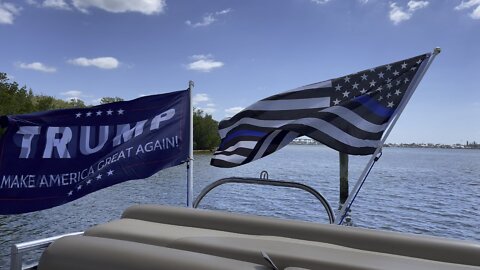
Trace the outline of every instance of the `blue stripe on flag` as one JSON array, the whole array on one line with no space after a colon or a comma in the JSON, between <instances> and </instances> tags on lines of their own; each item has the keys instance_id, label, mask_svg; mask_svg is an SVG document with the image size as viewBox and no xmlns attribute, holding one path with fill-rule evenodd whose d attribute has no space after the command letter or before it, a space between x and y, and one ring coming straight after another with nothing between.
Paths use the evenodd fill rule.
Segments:
<instances>
[{"instance_id":1,"label":"blue stripe on flag","mask_svg":"<svg viewBox=\"0 0 480 270\"><path fill-rule=\"evenodd\" d=\"M390 109L385 107L379 103L374 99L366 95L362 96L360 96L356 98L355 97L355 101L360 103L374 113L379 116L384 117L388 117L392 115L394 111L394 109Z\"/></svg>"},{"instance_id":2,"label":"blue stripe on flag","mask_svg":"<svg viewBox=\"0 0 480 270\"><path fill-rule=\"evenodd\" d=\"M267 133L265 132L249 130L238 130L240 131L236 131L230 134L223 139L221 144L219 147L219 149L223 148L224 144L228 143L228 142L236 137L242 136L246 136L261 137L265 135Z\"/></svg>"}]
</instances>

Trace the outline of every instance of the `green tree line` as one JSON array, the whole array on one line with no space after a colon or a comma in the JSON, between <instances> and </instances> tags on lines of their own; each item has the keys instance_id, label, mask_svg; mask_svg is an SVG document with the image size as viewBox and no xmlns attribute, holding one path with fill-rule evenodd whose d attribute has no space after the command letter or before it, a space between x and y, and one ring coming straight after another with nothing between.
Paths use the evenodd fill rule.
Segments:
<instances>
[{"instance_id":1,"label":"green tree line","mask_svg":"<svg viewBox=\"0 0 480 270\"><path fill-rule=\"evenodd\" d=\"M89 107L85 102L80 99L61 100L51 96L34 94L32 90L26 86L20 87L18 83L9 79L6 73L0 73L0 116L5 115L9 115L22 114L48 110L74 108L84 108ZM213 119L212 116L198 109L195 109L193 118L194 134L194 150L211 150L218 146L220 139L217 130L218 122ZM99 103L105 104L124 100L119 97L103 97ZM6 129L0 128L0 137Z\"/></svg>"}]
</instances>

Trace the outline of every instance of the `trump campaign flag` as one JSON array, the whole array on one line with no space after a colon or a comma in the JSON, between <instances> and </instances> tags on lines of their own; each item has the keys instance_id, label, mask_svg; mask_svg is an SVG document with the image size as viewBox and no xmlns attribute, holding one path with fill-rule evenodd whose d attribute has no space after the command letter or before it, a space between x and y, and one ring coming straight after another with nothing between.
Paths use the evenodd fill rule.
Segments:
<instances>
[{"instance_id":1,"label":"trump campaign flag","mask_svg":"<svg viewBox=\"0 0 480 270\"><path fill-rule=\"evenodd\" d=\"M381 144L382 137L397 109L402 103L415 89L409 86L414 82L417 75L423 72L431 54L424 54L418 56L317 83L304 86L263 99L253 104L232 117L219 122L219 132L221 139L221 144L211 160L211 165L219 167L236 167L264 157L282 148L299 136L307 136L343 153L354 155L372 155Z\"/></svg>"},{"instance_id":2,"label":"trump campaign flag","mask_svg":"<svg viewBox=\"0 0 480 270\"><path fill-rule=\"evenodd\" d=\"M86 108L57 110L27 114L2 116L2 122L6 123L7 128L0 140L0 214L16 214L46 209L72 201L92 192L129 180L149 177L158 171L187 161L189 152L190 116L190 96L189 89L170 93L148 96L129 101L118 102Z\"/></svg>"}]
</instances>

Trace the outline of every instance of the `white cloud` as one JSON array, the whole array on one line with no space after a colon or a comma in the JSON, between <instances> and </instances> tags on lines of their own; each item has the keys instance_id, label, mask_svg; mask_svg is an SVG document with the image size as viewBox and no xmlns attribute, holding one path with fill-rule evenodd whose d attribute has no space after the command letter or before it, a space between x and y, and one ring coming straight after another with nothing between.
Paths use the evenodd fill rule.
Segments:
<instances>
[{"instance_id":1,"label":"white cloud","mask_svg":"<svg viewBox=\"0 0 480 270\"><path fill-rule=\"evenodd\" d=\"M45 0L42 4L43 7L50 8L60 9L69 10L70 8L70 6L63 0Z\"/></svg>"},{"instance_id":2,"label":"white cloud","mask_svg":"<svg viewBox=\"0 0 480 270\"><path fill-rule=\"evenodd\" d=\"M94 96L86 94L81 91L77 90L70 90L68 91L59 93L61 94L60 95L66 97L63 99L67 101L74 100L81 100L88 104L89 105L99 105L101 101L101 98L95 99ZM88 101L86 100L90 100L90 104Z\"/></svg>"},{"instance_id":3,"label":"white cloud","mask_svg":"<svg viewBox=\"0 0 480 270\"><path fill-rule=\"evenodd\" d=\"M69 91L68 91L60 93L62 96L66 96L67 101L68 100L73 99L79 99L84 96L82 92L82 91L75 90L71 90Z\"/></svg>"},{"instance_id":4,"label":"white cloud","mask_svg":"<svg viewBox=\"0 0 480 270\"><path fill-rule=\"evenodd\" d=\"M222 15L230 13L232 10L231 8L229 8L219 11L215 12L216 15Z\"/></svg>"},{"instance_id":5,"label":"white cloud","mask_svg":"<svg viewBox=\"0 0 480 270\"><path fill-rule=\"evenodd\" d=\"M237 107L233 107L226 109L225 108L225 113L226 113L225 117L231 117L236 114L243 110L245 108L243 107L235 106Z\"/></svg>"},{"instance_id":6,"label":"white cloud","mask_svg":"<svg viewBox=\"0 0 480 270\"><path fill-rule=\"evenodd\" d=\"M223 15L225 15L231 12L231 9L229 8L213 13L209 13L203 16L201 21L194 23L188 19L185 23L190 26L194 28L200 27L204 27L209 25L217 21L218 16Z\"/></svg>"},{"instance_id":7,"label":"white cloud","mask_svg":"<svg viewBox=\"0 0 480 270\"><path fill-rule=\"evenodd\" d=\"M203 17L202 21L195 23L193 23L189 20L188 20L185 22L186 24L195 28L198 27L207 26L211 24L216 21L212 14L210 14Z\"/></svg>"},{"instance_id":8,"label":"white cloud","mask_svg":"<svg viewBox=\"0 0 480 270\"><path fill-rule=\"evenodd\" d=\"M429 3L428 1L414 1L412 0L407 3L409 11L413 12L419 9L421 9L426 7L430 4Z\"/></svg>"},{"instance_id":9,"label":"white cloud","mask_svg":"<svg viewBox=\"0 0 480 270\"><path fill-rule=\"evenodd\" d=\"M418 10L426 7L429 5L429 1L416 1L412 0L407 3L408 8L406 9L400 6L398 6L396 2L394 2L390 3L390 8L389 17L392 22L396 25L404 21L411 19L412 16L414 12Z\"/></svg>"},{"instance_id":10,"label":"white cloud","mask_svg":"<svg viewBox=\"0 0 480 270\"><path fill-rule=\"evenodd\" d=\"M197 104L202 103L210 101L210 99L207 94L203 93L197 93L199 94L195 94L192 99L193 99L193 105L199 105Z\"/></svg>"},{"instance_id":11,"label":"white cloud","mask_svg":"<svg viewBox=\"0 0 480 270\"><path fill-rule=\"evenodd\" d=\"M44 64L40 62L34 62L32 63L19 63L16 65L20 68L25 69L29 69L43 72L50 73L56 72L56 68L47 66Z\"/></svg>"},{"instance_id":12,"label":"white cloud","mask_svg":"<svg viewBox=\"0 0 480 270\"><path fill-rule=\"evenodd\" d=\"M83 12L88 12L88 8L96 8L101 9L105 11L116 13L133 12L137 12L149 15L156 14L163 12L166 6L166 0L127 0L129 1L121 0L73 0L73 6Z\"/></svg>"},{"instance_id":13,"label":"white cloud","mask_svg":"<svg viewBox=\"0 0 480 270\"><path fill-rule=\"evenodd\" d=\"M313 2L317 4L325 4L331 1L332 0L310 0Z\"/></svg>"},{"instance_id":14,"label":"white cloud","mask_svg":"<svg viewBox=\"0 0 480 270\"><path fill-rule=\"evenodd\" d=\"M392 20L394 24L398 24L403 21L405 20L409 20L411 18L412 14L409 13L404 11L402 7L397 6L397 5L395 2L390 4L390 11L389 15L391 22Z\"/></svg>"},{"instance_id":15,"label":"white cloud","mask_svg":"<svg viewBox=\"0 0 480 270\"><path fill-rule=\"evenodd\" d=\"M120 63L116 58L112 57L105 57L93 58L89 59L84 57L79 57L81 58L72 59L68 60L68 63L75 65L87 67L92 66L103 69L115 69L119 67Z\"/></svg>"},{"instance_id":16,"label":"white cloud","mask_svg":"<svg viewBox=\"0 0 480 270\"><path fill-rule=\"evenodd\" d=\"M190 63L187 65L187 69L192 70L203 72L209 72L214 69L222 67L224 64L223 62L214 60L212 56L210 55L194 55L191 57L194 61Z\"/></svg>"},{"instance_id":17,"label":"white cloud","mask_svg":"<svg viewBox=\"0 0 480 270\"><path fill-rule=\"evenodd\" d=\"M480 19L480 0L468 0L466 1L462 1L459 5L454 8L457 10L461 10L473 8L472 12L470 13L470 17L474 19Z\"/></svg>"},{"instance_id":18,"label":"white cloud","mask_svg":"<svg viewBox=\"0 0 480 270\"><path fill-rule=\"evenodd\" d=\"M14 18L15 16L19 14L20 10L20 8L11 3L6 2L4 3L3 4L0 0L0 24L13 24Z\"/></svg>"},{"instance_id":19,"label":"white cloud","mask_svg":"<svg viewBox=\"0 0 480 270\"><path fill-rule=\"evenodd\" d=\"M193 96L193 104L197 109L201 110L205 113L210 114L214 113L216 111L215 104L211 102L211 98L205 93L198 93Z\"/></svg>"}]
</instances>

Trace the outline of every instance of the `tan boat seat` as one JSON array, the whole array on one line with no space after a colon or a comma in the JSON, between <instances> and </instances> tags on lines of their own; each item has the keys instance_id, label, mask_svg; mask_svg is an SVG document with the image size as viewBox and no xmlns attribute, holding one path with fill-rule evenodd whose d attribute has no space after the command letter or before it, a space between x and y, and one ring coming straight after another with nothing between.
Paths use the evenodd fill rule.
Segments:
<instances>
[{"instance_id":1,"label":"tan boat seat","mask_svg":"<svg viewBox=\"0 0 480 270\"><path fill-rule=\"evenodd\" d=\"M198 210L160 206L142 206L126 209L122 219L94 227L86 231L85 235L123 240L207 254L265 265L261 252L265 250L280 269L291 267L315 269L405 269L406 264L411 269L480 269L478 262L474 256L480 252L480 245L473 243L435 238L384 232L374 232L369 230L328 225L322 225L305 222L282 220L271 218L233 214L214 211ZM434 253L442 251L446 256Z\"/></svg>"},{"instance_id":2,"label":"tan boat seat","mask_svg":"<svg viewBox=\"0 0 480 270\"><path fill-rule=\"evenodd\" d=\"M227 269L238 270L268 270L269 268L263 266L241 261L198 253L143 244L118 240L84 236L68 236L60 239L56 241L46 249L41 258L38 267L39 270L150 270L184 270L188 269L205 270L223 270Z\"/></svg>"},{"instance_id":3,"label":"tan boat seat","mask_svg":"<svg viewBox=\"0 0 480 270\"><path fill-rule=\"evenodd\" d=\"M154 205L140 205L127 208L121 218L136 219L158 223L214 230L218 232L230 232L240 234L274 236L325 243L367 251L377 252L451 263L480 266L480 243L427 236L383 231L359 228L281 219L198 209L194 209Z\"/></svg>"}]
</instances>

